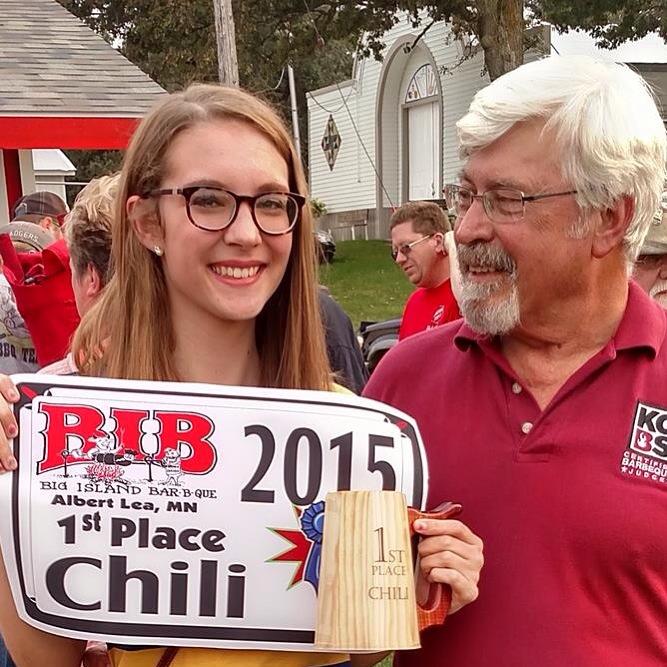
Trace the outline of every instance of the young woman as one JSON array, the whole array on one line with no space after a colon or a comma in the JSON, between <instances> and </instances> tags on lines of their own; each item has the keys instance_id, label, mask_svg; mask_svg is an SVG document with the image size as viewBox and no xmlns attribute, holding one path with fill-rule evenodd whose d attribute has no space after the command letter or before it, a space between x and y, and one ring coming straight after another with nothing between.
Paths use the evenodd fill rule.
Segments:
<instances>
[{"instance_id":1,"label":"young woman","mask_svg":"<svg viewBox=\"0 0 667 667\"><path fill-rule=\"evenodd\" d=\"M112 240L112 276L103 293L83 319L73 342L73 356L82 375L324 390L332 389L318 307L312 225L306 201L306 185L300 161L278 116L263 102L237 89L200 85L167 97L141 122L125 157ZM337 664L346 656L237 650L181 649L175 655L158 648L137 651L116 647L109 654L116 667L152 667L161 665L210 667L276 665L294 667ZM83 642L56 637L31 628L17 619L3 571L0 628L19 666L79 667L84 647ZM440 535L423 540L430 550L424 569L429 578L452 583L456 608L476 597L476 584L481 564L481 547L472 533L463 538L455 566L443 565L438 575L438 555L445 553L439 524L459 524L445 521L421 532ZM4 401L0 401L0 422L11 437L17 429ZM0 461L7 470L16 467L0 428ZM11 382L0 379L0 392L9 399Z\"/></svg>"}]
</instances>

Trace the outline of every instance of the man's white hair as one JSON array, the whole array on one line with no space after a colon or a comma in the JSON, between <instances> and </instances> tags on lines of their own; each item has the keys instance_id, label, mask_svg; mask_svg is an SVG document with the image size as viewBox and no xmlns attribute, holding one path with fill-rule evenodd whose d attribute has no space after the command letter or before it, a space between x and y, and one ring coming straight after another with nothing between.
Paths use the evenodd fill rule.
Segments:
<instances>
[{"instance_id":1,"label":"man's white hair","mask_svg":"<svg viewBox=\"0 0 667 667\"><path fill-rule=\"evenodd\" d=\"M610 208L620 197L629 196L634 199L635 209L624 239L624 249L629 262L635 260L659 204L664 181L667 156L666 131L651 90L641 76L625 65L598 61L588 56L552 56L522 66L502 76L476 94L467 113L457 124L462 157L467 157L498 139L517 122L538 118L546 119L545 131L552 132L561 151L562 175L577 191L577 201L582 210Z\"/></svg>"}]
</instances>

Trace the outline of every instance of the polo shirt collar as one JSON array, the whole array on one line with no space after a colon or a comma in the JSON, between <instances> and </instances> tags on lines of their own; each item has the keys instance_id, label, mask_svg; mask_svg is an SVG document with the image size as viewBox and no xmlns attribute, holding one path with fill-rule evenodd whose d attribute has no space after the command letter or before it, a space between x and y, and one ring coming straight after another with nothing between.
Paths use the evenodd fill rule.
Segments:
<instances>
[{"instance_id":1,"label":"polo shirt collar","mask_svg":"<svg viewBox=\"0 0 667 667\"><path fill-rule=\"evenodd\" d=\"M474 345L491 342L494 338L487 335L479 333L472 329L464 319L463 319L460 327L454 338L455 344L459 350L466 351Z\"/></svg>"},{"instance_id":2,"label":"polo shirt collar","mask_svg":"<svg viewBox=\"0 0 667 667\"><path fill-rule=\"evenodd\" d=\"M667 312L634 282L630 280L626 308L619 326L610 343L613 350L612 355L621 350L638 349L645 349L653 359L663 344L667 330ZM464 321L454 339L457 348L462 351L466 351L475 345L487 349L498 349L498 340L475 331Z\"/></svg>"},{"instance_id":3,"label":"polo shirt collar","mask_svg":"<svg viewBox=\"0 0 667 667\"><path fill-rule=\"evenodd\" d=\"M638 284L631 280L629 284L628 300L624 315L613 339L617 351L640 348L646 349L654 359L664 342L667 331L667 319L665 310L642 289Z\"/></svg>"}]
</instances>

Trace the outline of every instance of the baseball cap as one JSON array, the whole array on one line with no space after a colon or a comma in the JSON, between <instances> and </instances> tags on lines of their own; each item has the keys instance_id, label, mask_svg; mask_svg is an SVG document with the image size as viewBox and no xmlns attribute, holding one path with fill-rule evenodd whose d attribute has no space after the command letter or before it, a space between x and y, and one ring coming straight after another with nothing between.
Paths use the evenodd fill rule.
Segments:
<instances>
[{"instance_id":1,"label":"baseball cap","mask_svg":"<svg viewBox=\"0 0 667 667\"><path fill-rule=\"evenodd\" d=\"M41 227L36 223L19 220L0 226L0 235L4 234L8 234L13 244L17 244L26 246L28 250L36 251L40 251L51 244L56 241L56 237L48 230Z\"/></svg>"},{"instance_id":2,"label":"baseball cap","mask_svg":"<svg viewBox=\"0 0 667 667\"><path fill-rule=\"evenodd\" d=\"M67 204L58 196L54 193L46 191L41 191L23 196L15 203L12 215L12 223L19 221L33 223L38 223L42 218L47 217L58 219L68 212Z\"/></svg>"}]
</instances>

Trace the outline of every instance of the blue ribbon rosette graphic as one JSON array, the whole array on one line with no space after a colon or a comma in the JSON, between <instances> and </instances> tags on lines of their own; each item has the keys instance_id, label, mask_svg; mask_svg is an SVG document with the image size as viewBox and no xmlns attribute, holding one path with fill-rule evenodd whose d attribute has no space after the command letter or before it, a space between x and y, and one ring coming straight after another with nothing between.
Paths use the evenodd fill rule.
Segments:
<instances>
[{"instance_id":1,"label":"blue ribbon rosette graphic","mask_svg":"<svg viewBox=\"0 0 667 667\"><path fill-rule=\"evenodd\" d=\"M300 518L300 522L303 533L312 543L306 563L305 569L304 580L312 584L317 593L318 590L321 553L321 546L323 534L324 516L325 503L321 501L311 505L305 509Z\"/></svg>"}]
</instances>

